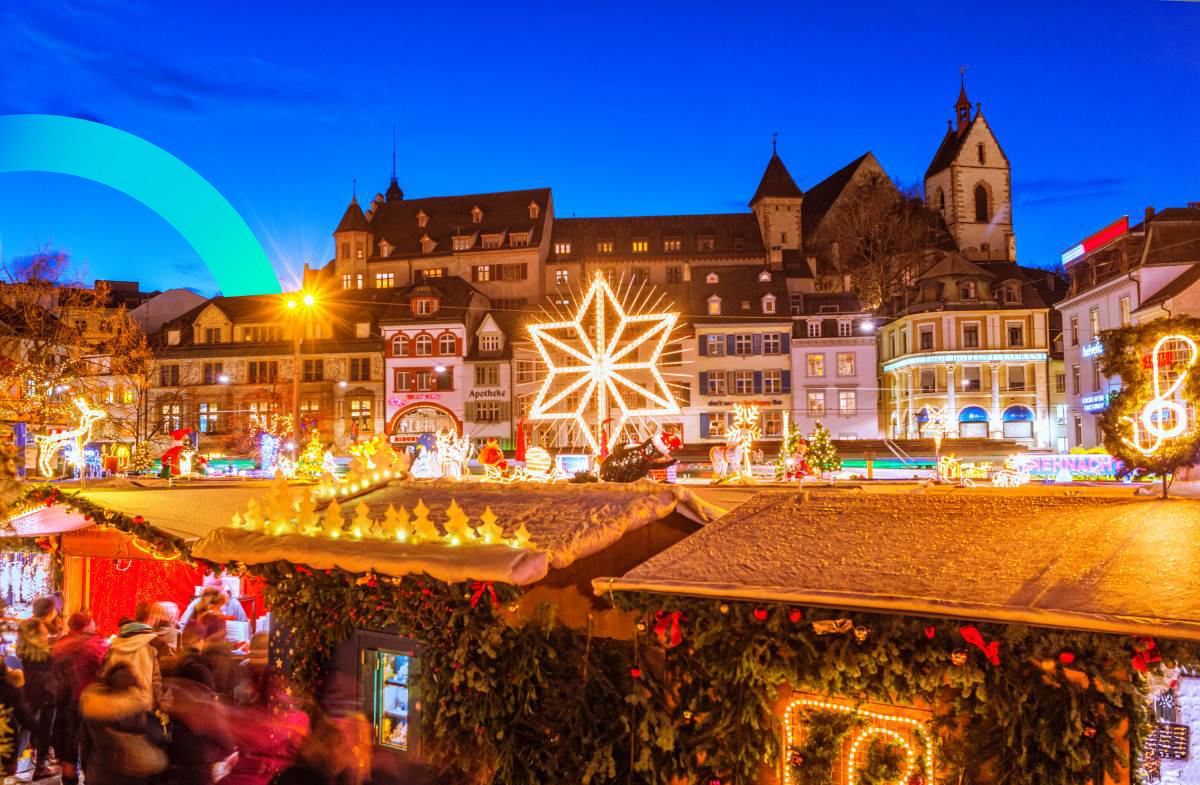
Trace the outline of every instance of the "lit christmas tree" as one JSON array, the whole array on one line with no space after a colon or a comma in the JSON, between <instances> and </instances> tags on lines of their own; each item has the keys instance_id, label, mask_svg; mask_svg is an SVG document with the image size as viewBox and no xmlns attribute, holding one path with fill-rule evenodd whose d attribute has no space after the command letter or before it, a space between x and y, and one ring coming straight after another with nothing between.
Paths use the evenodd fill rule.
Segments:
<instances>
[{"instance_id":1,"label":"lit christmas tree","mask_svg":"<svg viewBox=\"0 0 1200 785\"><path fill-rule=\"evenodd\" d=\"M325 470L324 465L325 449L322 443L317 429L313 429L310 438L297 459L294 475L300 478L314 480L318 479L323 475Z\"/></svg>"},{"instance_id":2,"label":"lit christmas tree","mask_svg":"<svg viewBox=\"0 0 1200 785\"><path fill-rule=\"evenodd\" d=\"M143 473L153 468L155 461L151 453L150 443L143 441L137 443L134 448L126 468L127 473Z\"/></svg>"},{"instance_id":3,"label":"lit christmas tree","mask_svg":"<svg viewBox=\"0 0 1200 785\"><path fill-rule=\"evenodd\" d=\"M807 461L808 449L807 443L799 427L792 423L789 427L781 446L775 467L775 476L777 480L790 480L797 479L809 473Z\"/></svg>"},{"instance_id":4,"label":"lit christmas tree","mask_svg":"<svg viewBox=\"0 0 1200 785\"><path fill-rule=\"evenodd\" d=\"M807 461L815 472L820 474L841 470L842 462L832 442L830 434L820 421L817 421L813 432L808 439Z\"/></svg>"}]
</instances>

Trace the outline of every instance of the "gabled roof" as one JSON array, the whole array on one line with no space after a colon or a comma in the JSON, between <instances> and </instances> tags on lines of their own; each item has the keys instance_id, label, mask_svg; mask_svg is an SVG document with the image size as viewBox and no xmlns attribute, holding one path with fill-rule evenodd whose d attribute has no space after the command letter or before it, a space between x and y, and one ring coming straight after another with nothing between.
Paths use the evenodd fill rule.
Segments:
<instances>
[{"instance_id":1,"label":"gabled roof","mask_svg":"<svg viewBox=\"0 0 1200 785\"><path fill-rule=\"evenodd\" d=\"M771 197L782 198L801 198L805 195L796 184L782 161L777 154L773 152L756 191L749 203L751 207L763 198Z\"/></svg>"},{"instance_id":2,"label":"gabled roof","mask_svg":"<svg viewBox=\"0 0 1200 785\"><path fill-rule=\"evenodd\" d=\"M1156 307L1170 299L1183 293L1200 281L1200 261L1175 278L1157 292L1140 304L1137 310Z\"/></svg>"},{"instance_id":3,"label":"gabled roof","mask_svg":"<svg viewBox=\"0 0 1200 785\"><path fill-rule=\"evenodd\" d=\"M369 231L371 227L363 212L357 203L356 199L352 199L344 214L342 219L334 233L349 231Z\"/></svg>"},{"instance_id":4,"label":"gabled roof","mask_svg":"<svg viewBox=\"0 0 1200 785\"><path fill-rule=\"evenodd\" d=\"M948 129L939 147L927 169L925 175L926 179L950 166L957 156L963 144L976 120L972 120L960 135L952 128Z\"/></svg>"},{"instance_id":5,"label":"gabled roof","mask_svg":"<svg viewBox=\"0 0 1200 785\"><path fill-rule=\"evenodd\" d=\"M458 322L466 324L468 311L475 296L484 296L469 283L456 275L439 278L429 279L391 290L394 294L378 318L381 325L393 325L417 322ZM411 302L414 298L435 297L440 301L437 312L431 315L419 315L413 312Z\"/></svg>"},{"instance_id":6,"label":"gabled roof","mask_svg":"<svg viewBox=\"0 0 1200 785\"><path fill-rule=\"evenodd\" d=\"M868 158L873 158L873 154L868 151L810 188L805 195L802 210L802 229L806 238L812 237L828 211L850 183L858 170Z\"/></svg>"}]
</instances>

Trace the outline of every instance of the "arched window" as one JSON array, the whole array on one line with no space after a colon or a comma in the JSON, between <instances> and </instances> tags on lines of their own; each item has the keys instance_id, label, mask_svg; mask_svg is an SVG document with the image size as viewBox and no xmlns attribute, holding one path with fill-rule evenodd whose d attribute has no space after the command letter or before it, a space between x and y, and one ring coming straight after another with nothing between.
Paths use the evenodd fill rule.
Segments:
<instances>
[{"instance_id":1,"label":"arched window","mask_svg":"<svg viewBox=\"0 0 1200 785\"><path fill-rule=\"evenodd\" d=\"M392 340L392 356L401 357L407 356L409 350L407 338L402 334L397 333Z\"/></svg>"},{"instance_id":2,"label":"arched window","mask_svg":"<svg viewBox=\"0 0 1200 785\"><path fill-rule=\"evenodd\" d=\"M988 194L986 189L983 184L978 184L974 190L975 212L975 222L986 223L990 221L990 211L988 201Z\"/></svg>"},{"instance_id":3,"label":"arched window","mask_svg":"<svg viewBox=\"0 0 1200 785\"><path fill-rule=\"evenodd\" d=\"M415 354L418 356L428 356L432 354L433 342L432 337L427 334L421 334L415 340Z\"/></svg>"},{"instance_id":4,"label":"arched window","mask_svg":"<svg viewBox=\"0 0 1200 785\"><path fill-rule=\"evenodd\" d=\"M452 355L456 354L457 344L455 336L450 333L445 333L439 337L439 344L438 351L439 355Z\"/></svg>"}]
</instances>

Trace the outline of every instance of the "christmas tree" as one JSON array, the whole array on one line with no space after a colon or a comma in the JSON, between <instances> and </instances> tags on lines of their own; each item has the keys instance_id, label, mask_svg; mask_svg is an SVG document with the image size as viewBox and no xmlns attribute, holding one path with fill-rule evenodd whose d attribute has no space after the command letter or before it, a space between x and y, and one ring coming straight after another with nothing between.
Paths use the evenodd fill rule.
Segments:
<instances>
[{"instance_id":1,"label":"christmas tree","mask_svg":"<svg viewBox=\"0 0 1200 785\"><path fill-rule=\"evenodd\" d=\"M797 424L791 423L781 445L775 468L775 477L779 480L792 479L799 472L801 462L805 456L800 454L805 443L804 437Z\"/></svg>"},{"instance_id":2,"label":"christmas tree","mask_svg":"<svg viewBox=\"0 0 1200 785\"><path fill-rule=\"evenodd\" d=\"M819 473L839 471L843 465L832 442L830 434L820 421L817 421L813 432L808 439L808 447L807 460L812 469Z\"/></svg>"},{"instance_id":3,"label":"christmas tree","mask_svg":"<svg viewBox=\"0 0 1200 785\"><path fill-rule=\"evenodd\" d=\"M151 452L150 445L147 441L137 442L133 450L126 469L127 473L143 473L152 468L155 462Z\"/></svg>"},{"instance_id":4,"label":"christmas tree","mask_svg":"<svg viewBox=\"0 0 1200 785\"><path fill-rule=\"evenodd\" d=\"M320 478L324 472L324 461L325 449L321 441L318 430L313 429L309 440L298 457L295 469L295 475L299 478L314 480Z\"/></svg>"}]
</instances>

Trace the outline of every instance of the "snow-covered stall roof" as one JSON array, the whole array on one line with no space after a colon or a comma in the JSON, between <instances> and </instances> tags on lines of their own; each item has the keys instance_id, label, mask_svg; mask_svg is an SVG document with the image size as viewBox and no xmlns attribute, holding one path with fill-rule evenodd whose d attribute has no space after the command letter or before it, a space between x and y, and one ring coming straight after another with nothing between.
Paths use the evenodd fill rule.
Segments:
<instances>
[{"instance_id":1,"label":"snow-covered stall roof","mask_svg":"<svg viewBox=\"0 0 1200 785\"><path fill-rule=\"evenodd\" d=\"M499 484L464 482L396 482L342 504L342 518L349 523L357 514L358 504L365 503L370 519L383 520L388 506L413 510L419 502L429 509L429 519L441 525L452 502L456 502L474 526L489 508L507 539L523 526L530 533L530 548L515 548L508 545L465 544L457 546L434 543L407 544L383 539L332 539L291 534L279 536L230 527L214 530L193 546L193 556L220 563L234 561L253 564L282 560L322 569L339 568L354 572L374 571L389 576L423 572L444 581L488 580L527 585L544 578L550 568L561 568L616 543L625 534L676 512L703 523L715 519L725 511L685 488L646 482L632 484Z\"/></svg>"},{"instance_id":2,"label":"snow-covered stall roof","mask_svg":"<svg viewBox=\"0 0 1200 785\"><path fill-rule=\"evenodd\" d=\"M1057 495L1009 489L994 492L848 493L761 493L720 519L619 577L593 580L595 592L632 591L773 601L871 611L1022 623L1114 633L1149 634L1200 640L1200 501Z\"/></svg>"}]
</instances>

